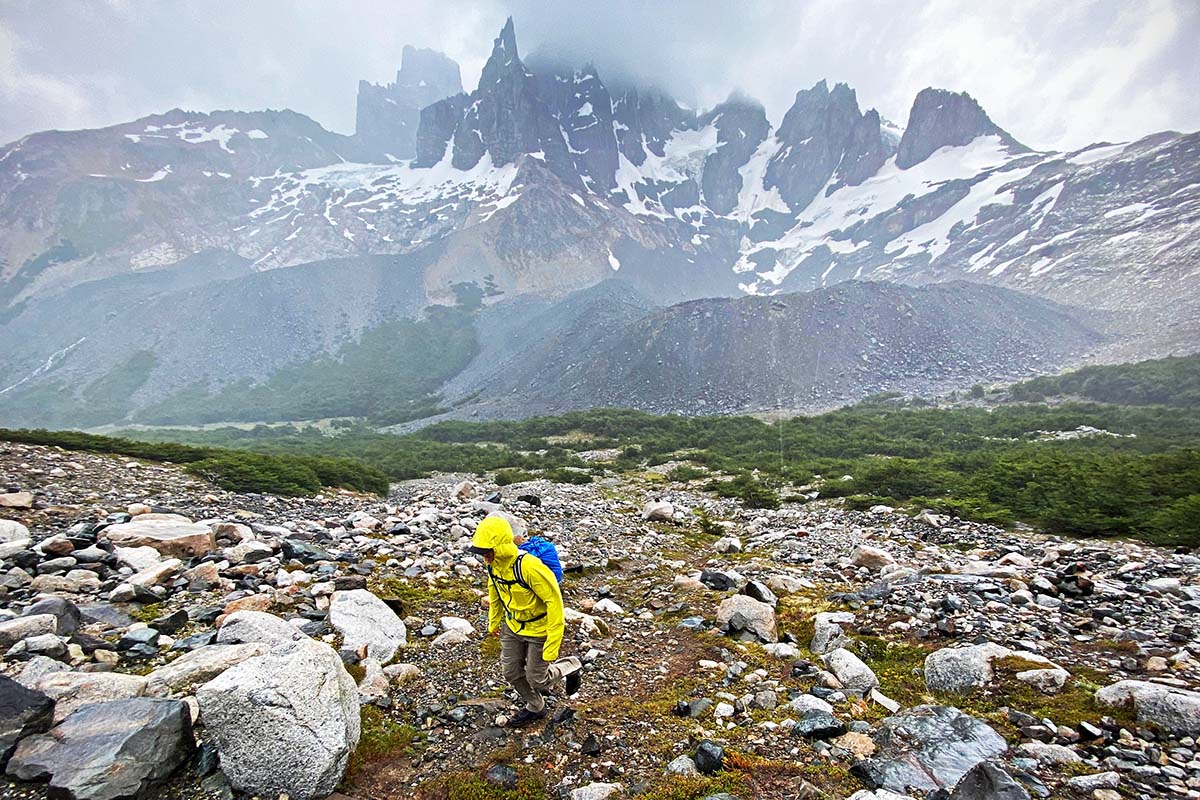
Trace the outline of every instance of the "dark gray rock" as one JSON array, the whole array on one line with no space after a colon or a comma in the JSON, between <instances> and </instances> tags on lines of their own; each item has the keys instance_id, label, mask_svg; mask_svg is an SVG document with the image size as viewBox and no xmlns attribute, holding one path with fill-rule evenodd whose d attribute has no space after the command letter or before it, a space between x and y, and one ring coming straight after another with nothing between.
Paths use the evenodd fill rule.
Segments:
<instances>
[{"instance_id":1,"label":"dark gray rock","mask_svg":"<svg viewBox=\"0 0 1200 800\"><path fill-rule=\"evenodd\" d=\"M1030 800L1030 793L1007 772L993 761L983 761L971 768L951 790L941 789L930 796L929 800Z\"/></svg>"},{"instance_id":2,"label":"dark gray rock","mask_svg":"<svg viewBox=\"0 0 1200 800\"><path fill-rule=\"evenodd\" d=\"M125 797L146 796L151 786L167 777L188 758L194 747L190 713L185 703L168 699L133 698L83 706L48 733L30 736L21 741L8 764L7 774L22 780L48 780L53 794L74 800L113 800Z\"/></svg>"},{"instance_id":3,"label":"dark gray rock","mask_svg":"<svg viewBox=\"0 0 1200 800\"><path fill-rule=\"evenodd\" d=\"M1014 153L1028 150L994 123L974 99L965 92L955 93L940 89L927 88L919 92L914 101L906 128L899 144L896 160L897 166L905 169L923 161L939 148L950 145L965 145L980 136L991 135L998 136Z\"/></svg>"},{"instance_id":4,"label":"dark gray rock","mask_svg":"<svg viewBox=\"0 0 1200 800\"><path fill-rule=\"evenodd\" d=\"M0 767L6 764L18 742L27 735L44 732L50 728L53 717L54 701L43 693L27 688L6 676L0 675Z\"/></svg>"},{"instance_id":5,"label":"dark gray rock","mask_svg":"<svg viewBox=\"0 0 1200 800\"><path fill-rule=\"evenodd\" d=\"M70 635L78 630L81 619L81 611L75 604L63 598L57 597L47 597L36 602L24 611L22 615L27 616L39 614L52 614L58 621L56 632L60 635Z\"/></svg>"},{"instance_id":6,"label":"dark gray rock","mask_svg":"<svg viewBox=\"0 0 1200 800\"><path fill-rule=\"evenodd\" d=\"M792 734L806 738L826 740L839 736L845 733L847 729L845 723L829 713L821 710L810 710L803 713L792 729Z\"/></svg>"},{"instance_id":7,"label":"dark gray rock","mask_svg":"<svg viewBox=\"0 0 1200 800\"><path fill-rule=\"evenodd\" d=\"M1007 742L987 725L955 708L946 706L920 705L883 720L874 737L877 748L875 755L854 766L851 771L870 786L901 793L911 790L927 792L954 785L977 764L1001 754L1007 750Z\"/></svg>"},{"instance_id":8,"label":"dark gray rock","mask_svg":"<svg viewBox=\"0 0 1200 800\"><path fill-rule=\"evenodd\" d=\"M722 747L708 740L703 740L696 748L693 758L697 768L702 774L711 774L723 769L725 752Z\"/></svg>"}]
</instances>

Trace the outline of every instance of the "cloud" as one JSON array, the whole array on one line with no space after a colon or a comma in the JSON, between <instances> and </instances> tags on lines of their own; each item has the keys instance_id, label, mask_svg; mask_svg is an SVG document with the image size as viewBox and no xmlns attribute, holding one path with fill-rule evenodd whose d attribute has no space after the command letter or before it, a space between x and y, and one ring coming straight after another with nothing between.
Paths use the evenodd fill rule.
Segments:
<instances>
[{"instance_id":1,"label":"cloud","mask_svg":"<svg viewBox=\"0 0 1200 800\"><path fill-rule=\"evenodd\" d=\"M1166 128L1200 129L1200 95L1193 90L1200 75L1200 5L1190 0L1084 0L1056 5L1034 0L929 0L918 5L880 0L824 0L742 3L708 0L669 4L614 0L598 3L546 3L541 0L486 0L468 5L421 0L294 4L288 0L213 0L199 5L120 1L49 5L35 0L6 0L0 27L0 142L37 130L113 124L171 108L293 108L340 132L352 132L357 80L391 81L405 43L442 50L460 63L466 88L472 88L505 16L514 15L521 52L541 51L575 63L594 62L604 76L630 75L670 90L690 105L711 106L738 88L763 101L772 120L779 121L797 91L825 78L854 86L861 102L903 125L914 94L927 85L969 91L998 123L1034 147L1069 148L1102 139L1125 140Z\"/></svg>"}]
</instances>

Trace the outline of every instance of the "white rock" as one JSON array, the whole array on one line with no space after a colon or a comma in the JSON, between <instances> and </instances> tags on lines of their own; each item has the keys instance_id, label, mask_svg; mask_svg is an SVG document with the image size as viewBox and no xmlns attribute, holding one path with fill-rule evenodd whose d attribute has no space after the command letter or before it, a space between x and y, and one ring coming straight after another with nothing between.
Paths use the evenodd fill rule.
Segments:
<instances>
[{"instance_id":1,"label":"white rock","mask_svg":"<svg viewBox=\"0 0 1200 800\"><path fill-rule=\"evenodd\" d=\"M117 559L118 565L128 567L138 572L148 568L161 561L162 557L158 551L148 545L138 547L118 547L114 548Z\"/></svg>"},{"instance_id":2,"label":"white rock","mask_svg":"<svg viewBox=\"0 0 1200 800\"><path fill-rule=\"evenodd\" d=\"M822 657L823 663L834 675L843 688L858 695L864 695L880 685L878 679L872 670L853 653L845 649L837 649Z\"/></svg>"},{"instance_id":3,"label":"white rock","mask_svg":"<svg viewBox=\"0 0 1200 800\"><path fill-rule=\"evenodd\" d=\"M585 786L574 789L570 791L569 800L605 800L619 793L622 788L621 784L613 783L605 783L593 782Z\"/></svg>"},{"instance_id":4,"label":"white rock","mask_svg":"<svg viewBox=\"0 0 1200 800\"><path fill-rule=\"evenodd\" d=\"M407 645L407 630L405 624L385 603L372 593L362 589L335 592L332 596L329 611L329 623L343 635L343 648L356 652L365 647L367 654L385 663L393 659L398 649Z\"/></svg>"},{"instance_id":5,"label":"white rock","mask_svg":"<svg viewBox=\"0 0 1200 800\"><path fill-rule=\"evenodd\" d=\"M624 609L614 601L609 598L603 598L597 601L593 607L593 611L597 613L613 615L614 616L621 616L625 614Z\"/></svg>"},{"instance_id":6,"label":"white rock","mask_svg":"<svg viewBox=\"0 0 1200 800\"><path fill-rule=\"evenodd\" d=\"M732 595L721 602L717 610L716 619L718 626L723 630L734 634L744 631L752 634L764 643L776 642L778 638L776 617L773 608L768 604L760 602L746 595Z\"/></svg>"},{"instance_id":7,"label":"white rock","mask_svg":"<svg viewBox=\"0 0 1200 800\"><path fill-rule=\"evenodd\" d=\"M468 635L473 635L475 631L473 624L469 621L463 618L446 616L440 618L439 622L442 628L447 631L456 630Z\"/></svg>"},{"instance_id":8,"label":"white rock","mask_svg":"<svg viewBox=\"0 0 1200 800\"><path fill-rule=\"evenodd\" d=\"M1200 692L1192 691L1139 680L1122 680L1096 691L1095 699L1099 704L1111 706L1121 706L1133 703L1138 721L1153 723L1172 733L1185 736L1200 736Z\"/></svg>"},{"instance_id":9,"label":"white rock","mask_svg":"<svg viewBox=\"0 0 1200 800\"><path fill-rule=\"evenodd\" d=\"M670 502L659 500L651 500L644 505L641 514L642 519L648 521L664 521L671 522L674 518L674 507Z\"/></svg>"},{"instance_id":10,"label":"white rock","mask_svg":"<svg viewBox=\"0 0 1200 800\"><path fill-rule=\"evenodd\" d=\"M27 527L21 523L14 520L0 519L0 542L6 543L21 540L30 540L30 533Z\"/></svg>"},{"instance_id":11,"label":"white rock","mask_svg":"<svg viewBox=\"0 0 1200 800\"><path fill-rule=\"evenodd\" d=\"M743 548L742 542L736 537L724 537L719 539L714 543L714 547L717 552L725 554L742 552Z\"/></svg>"},{"instance_id":12,"label":"white rock","mask_svg":"<svg viewBox=\"0 0 1200 800\"><path fill-rule=\"evenodd\" d=\"M859 544L851 554L850 559L851 563L856 566L866 567L870 569L880 569L895 562L895 560L887 551L864 544Z\"/></svg>"}]
</instances>

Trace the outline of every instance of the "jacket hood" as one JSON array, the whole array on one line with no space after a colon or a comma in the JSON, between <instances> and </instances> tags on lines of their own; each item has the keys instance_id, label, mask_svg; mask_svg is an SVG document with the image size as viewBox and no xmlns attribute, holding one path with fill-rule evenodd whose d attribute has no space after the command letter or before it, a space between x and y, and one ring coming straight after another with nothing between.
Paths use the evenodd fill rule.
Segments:
<instances>
[{"instance_id":1,"label":"jacket hood","mask_svg":"<svg viewBox=\"0 0 1200 800\"><path fill-rule=\"evenodd\" d=\"M501 516L489 516L479 523L472 538L472 546L493 549L497 561L508 561L516 558L519 549L514 545L512 528L509 522Z\"/></svg>"}]
</instances>

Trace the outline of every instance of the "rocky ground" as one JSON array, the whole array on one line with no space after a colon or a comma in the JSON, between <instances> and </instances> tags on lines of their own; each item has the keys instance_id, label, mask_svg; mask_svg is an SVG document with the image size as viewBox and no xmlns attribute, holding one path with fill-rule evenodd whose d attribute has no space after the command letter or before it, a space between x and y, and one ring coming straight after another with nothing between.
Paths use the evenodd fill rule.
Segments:
<instances>
[{"instance_id":1,"label":"rocky ground","mask_svg":"<svg viewBox=\"0 0 1200 800\"><path fill-rule=\"evenodd\" d=\"M0 797L313 798L505 797L798 798L1200 798L1200 649L1193 622L1200 607L1200 557L1124 542L1070 541L882 508L850 513L829 500L756 512L647 472L576 487L538 481L505 487L498 502L485 478L449 475L397 485L387 500L338 491L302 500L227 493L167 465L0 442L0 749L9 777ZM570 610L563 650L587 664L581 691L555 698L546 720L516 731L503 725L516 708L499 674L497 640L487 637L482 568L464 549L471 528L487 513L506 513L555 542L568 571L562 588Z\"/></svg>"}]
</instances>

